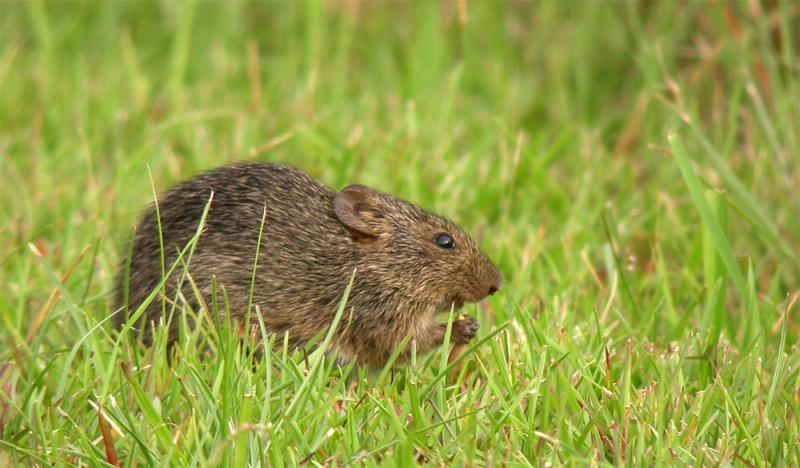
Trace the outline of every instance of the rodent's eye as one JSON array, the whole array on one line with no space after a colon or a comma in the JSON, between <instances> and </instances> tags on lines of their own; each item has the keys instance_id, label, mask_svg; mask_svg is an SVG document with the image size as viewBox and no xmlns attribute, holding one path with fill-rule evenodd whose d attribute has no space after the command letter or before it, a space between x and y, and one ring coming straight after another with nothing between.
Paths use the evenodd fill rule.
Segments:
<instances>
[{"instance_id":1,"label":"rodent's eye","mask_svg":"<svg viewBox=\"0 0 800 468\"><path fill-rule=\"evenodd\" d=\"M445 233L442 233L437 235L434 241L437 246L444 249L453 249L455 246L454 242L451 236Z\"/></svg>"}]
</instances>

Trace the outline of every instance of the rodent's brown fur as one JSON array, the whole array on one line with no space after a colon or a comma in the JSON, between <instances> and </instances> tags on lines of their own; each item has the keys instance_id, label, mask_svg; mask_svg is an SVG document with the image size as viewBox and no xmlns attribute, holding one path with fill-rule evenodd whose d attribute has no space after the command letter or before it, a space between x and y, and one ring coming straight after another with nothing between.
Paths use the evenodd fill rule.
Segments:
<instances>
[{"instance_id":1,"label":"rodent's brown fur","mask_svg":"<svg viewBox=\"0 0 800 468\"><path fill-rule=\"evenodd\" d=\"M224 288L232 316L243 321L248 308L256 247L265 209L266 214L251 303L260 307L267 329L282 336L287 331L292 345L301 345L330 326L351 277L356 271L346 311L334 337L340 357L375 366L382 366L406 336L411 335L418 353L425 353L443 343L446 327L436 321L436 314L480 300L500 288L500 274L468 235L451 222L406 202L362 186L350 186L337 193L295 168L269 164L238 164L213 170L177 186L158 200L167 270L196 232L205 207L213 191L213 197L206 223L192 256L188 272L208 305L211 297L212 276L217 277L218 291ZM155 208L150 209L142 219L133 241L128 290L129 303L124 305L125 267L117 275L116 306L125 310L118 315L117 326L127 321L127 311L134 311L161 282L161 252ZM454 321L451 342L465 344L476 334L478 324L470 317ZM145 312L137 327L146 330L161 317L161 300L157 297ZM180 265L167 283L167 300L175 299L181 270ZM456 246L451 250L442 249L433 240L441 233L450 234ZM182 283L181 295L192 306L198 305L189 280ZM170 335L173 339L177 328L173 325ZM401 358L411 352L408 345Z\"/></svg>"}]
</instances>

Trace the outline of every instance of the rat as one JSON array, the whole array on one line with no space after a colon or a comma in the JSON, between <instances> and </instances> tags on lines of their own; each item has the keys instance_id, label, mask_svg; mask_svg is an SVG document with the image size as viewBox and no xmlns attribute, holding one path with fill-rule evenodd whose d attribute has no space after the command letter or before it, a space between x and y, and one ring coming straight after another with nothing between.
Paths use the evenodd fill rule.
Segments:
<instances>
[{"instance_id":1,"label":"rat","mask_svg":"<svg viewBox=\"0 0 800 468\"><path fill-rule=\"evenodd\" d=\"M282 338L287 334L290 346L302 346L329 328L351 280L351 290L333 340L341 362L353 361L373 367L382 367L408 336L414 343L418 354L426 353L443 344L447 327L436 317L493 294L501 288L501 274L468 234L448 220L404 201L360 184L349 185L337 192L292 166L261 163L237 163L208 171L169 190L143 216L129 245L130 255L119 269L114 301L120 312L115 324L120 328L162 281L162 244L166 272L178 259L179 263L165 284L168 313L175 302L197 308L211 303L214 288L220 311L226 309L241 324L250 316L250 323L256 323L255 306L260 309L266 329ZM162 322L162 299L157 295L134 326L150 345L153 327ZM466 345L476 334L480 325L474 318L466 316L453 320L450 341L456 345ZM179 258L179 254L195 236L207 204L209 211L193 251ZM170 321L169 340L176 340L178 319ZM410 357L410 344L399 355L400 362Z\"/></svg>"}]
</instances>

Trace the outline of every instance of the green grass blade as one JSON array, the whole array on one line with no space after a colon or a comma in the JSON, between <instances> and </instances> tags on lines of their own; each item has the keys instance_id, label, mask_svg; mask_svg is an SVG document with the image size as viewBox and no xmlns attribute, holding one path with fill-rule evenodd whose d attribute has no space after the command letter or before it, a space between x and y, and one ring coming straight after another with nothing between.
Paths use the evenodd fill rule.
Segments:
<instances>
[{"instance_id":1,"label":"green grass blade","mask_svg":"<svg viewBox=\"0 0 800 468\"><path fill-rule=\"evenodd\" d=\"M708 230L711 240L725 267L741 295L742 299L746 302L748 297L746 283L737 263L735 262L732 251L725 234L722 229L705 197L703 188L692 167L688 156L679 137L672 132L668 138L672 149L672 153L683 177L692 199L704 225Z\"/></svg>"}]
</instances>

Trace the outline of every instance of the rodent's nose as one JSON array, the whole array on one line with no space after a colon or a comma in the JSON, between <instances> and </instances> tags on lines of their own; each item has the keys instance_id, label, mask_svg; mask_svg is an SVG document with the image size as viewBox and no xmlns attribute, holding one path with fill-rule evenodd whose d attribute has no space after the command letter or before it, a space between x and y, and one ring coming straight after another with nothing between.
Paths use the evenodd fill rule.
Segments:
<instances>
[{"instance_id":1,"label":"rodent's nose","mask_svg":"<svg viewBox=\"0 0 800 468\"><path fill-rule=\"evenodd\" d=\"M501 287L502 282L502 278L500 274L497 270L493 268L492 274L487 277L488 282L483 284L485 285L488 283L488 287L487 296L491 296L498 292Z\"/></svg>"}]
</instances>

